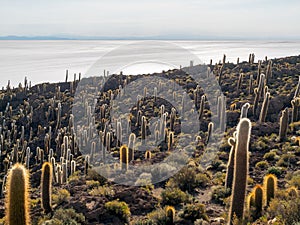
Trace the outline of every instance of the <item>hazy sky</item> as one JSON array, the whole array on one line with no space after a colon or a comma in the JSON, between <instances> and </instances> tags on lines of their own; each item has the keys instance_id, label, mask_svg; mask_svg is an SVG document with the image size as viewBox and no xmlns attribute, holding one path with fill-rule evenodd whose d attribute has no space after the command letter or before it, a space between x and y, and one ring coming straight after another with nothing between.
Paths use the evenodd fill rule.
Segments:
<instances>
[{"instance_id":1,"label":"hazy sky","mask_svg":"<svg viewBox=\"0 0 300 225\"><path fill-rule=\"evenodd\" d=\"M58 0L0 0L0 36L13 35L36 36L45 36L49 35L58 36L66 35L75 36L113 36L117 37L132 36L165 36L186 38L193 37L228 37L261 38L300 38L300 0L294 0L172 0Z\"/></svg>"}]
</instances>

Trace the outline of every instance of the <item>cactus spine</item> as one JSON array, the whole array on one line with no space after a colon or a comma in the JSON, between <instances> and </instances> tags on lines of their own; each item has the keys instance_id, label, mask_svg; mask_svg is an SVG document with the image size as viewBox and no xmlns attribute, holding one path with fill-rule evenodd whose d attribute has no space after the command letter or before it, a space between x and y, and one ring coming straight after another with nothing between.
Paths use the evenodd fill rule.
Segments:
<instances>
[{"instance_id":1,"label":"cactus spine","mask_svg":"<svg viewBox=\"0 0 300 225\"><path fill-rule=\"evenodd\" d=\"M53 171L51 163L47 162L46 161L43 165L42 169L41 186L41 199L42 207L43 209L45 214L52 212L51 201L51 195L52 177L52 171Z\"/></svg>"},{"instance_id":2,"label":"cactus spine","mask_svg":"<svg viewBox=\"0 0 300 225\"><path fill-rule=\"evenodd\" d=\"M244 213L244 206L246 190L247 183L248 169L249 160L248 155L249 144L251 131L251 123L249 119L243 117L240 121L237 127L236 147L235 149L234 172L233 184L232 191L232 195L230 213L230 224L232 224L232 220L235 214L238 219L243 219Z\"/></svg>"},{"instance_id":3,"label":"cactus spine","mask_svg":"<svg viewBox=\"0 0 300 225\"><path fill-rule=\"evenodd\" d=\"M30 208L28 190L29 192L29 177L25 168L23 165L17 163L13 167L9 172L8 177L7 183L6 210L6 223L9 225L27 225L31 224L29 214L29 206Z\"/></svg>"}]
</instances>

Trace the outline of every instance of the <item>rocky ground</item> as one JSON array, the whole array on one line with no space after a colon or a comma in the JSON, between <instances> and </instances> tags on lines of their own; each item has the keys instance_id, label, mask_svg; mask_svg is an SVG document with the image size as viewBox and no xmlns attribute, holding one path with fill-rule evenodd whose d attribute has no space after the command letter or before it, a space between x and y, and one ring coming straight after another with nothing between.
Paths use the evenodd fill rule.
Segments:
<instances>
[{"instance_id":1,"label":"rocky ground","mask_svg":"<svg viewBox=\"0 0 300 225\"><path fill-rule=\"evenodd\" d=\"M295 201L299 204L295 206L287 205L288 210L282 210L279 203L285 199L282 192L293 186L300 188L299 160L300 156L299 138L300 115L291 102L297 98L295 94L300 74L300 55L278 59L262 60L260 64L252 62L241 62L237 64L226 62L207 66L211 72L209 76L218 82L226 99L226 129L223 134L216 123L214 129L215 138L221 138L221 142L212 142L209 148L218 148L218 152L209 165L203 168L202 156L207 149L206 139L210 137L208 124L213 121L214 112L210 103L218 101L205 99L201 109L201 96L206 95L203 87L197 87L197 83L184 69L164 71L161 73L135 76L115 75L103 79L97 78L52 84L44 83L32 87L26 82L17 88L8 87L0 92L1 160L0 168L2 183L7 172L9 161L13 164L17 162L25 163L27 158L26 149L30 148L29 164L30 182L30 197L32 224L63 224L168 224L164 207L171 206L175 209L174 224L223 224L227 220L230 202L230 193L224 188L229 154L231 148L227 141L233 134L239 121L242 106L246 103L250 104L247 117L252 121L250 149L249 175L247 189L247 194L258 184L262 184L267 173L275 174L278 180L278 195L269 207L265 207L261 218L255 218L247 213L245 219L251 223L266 224L271 221L278 224L292 224L300 221L299 215L300 201L298 195ZM170 116L174 105L166 98L152 95L153 90L145 90L142 83L135 86L134 96L141 95L140 101L129 102L128 98L119 99L118 104L129 105L129 115L120 115L122 121L128 121L129 128L123 126L123 130L128 129L140 140L142 134L139 113L147 119L146 136L151 136L151 118L159 117L162 104L168 113L166 124L167 131L165 140L158 142L154 149L148 149L151 153L150 159L145 159L145 153L137 151L128 166L155 165L171 155L172 151L168 149L170 132L174 134L174 147L185 150L178 140L184 135L183 122L197 128L198 139L188 144L193 147L192 157L186 161L187 165L172 177L152 185L153 171L145 177L135 172L115 170L103 166L102 150L99 144L95 144L96 151L91 153L88 161L82 148L92 150L100 131L105 136L107 132L111 132L109 155L118 162L122 143L118 143L116 126L108 125L116 122L110 116L111 110L122 110L112 103L121 94L126 97L126 85L135 84L140 78L158 77L175 82L177 89L170 83L158 83L152 80L159 94L163 91L178 100L182 98L177 87L184 89L194 106L193 112L202 111L201 122L184 120L180 116L180 109L176 109L176 115L173 124ZM68 177L67 182L53 182L52 193L53 212L45 215L41 207L40 190L41 164L47 160L51 148L56 161L56 166L68 162L63 149L69 149L76 164L76 172ZM258 76L263 72L268 78L265 84L270 95L269 103L265 121L258 121L265 97L260 98L254 111L255 90L258 86ZM289 125L287 135L283 140L278 140L281 113L287 107L289 111ZM142 186L129 186L120 184L126 179L126 174L138 179ZM4 183L0 205L0 217L5 220L5 201L6 191ZM95 171L98 168L107 169L109 174L113 174L114 180L108 180ZM81 119L74 121L74 108ZM90 130L91 120L94 125L96 136ZM92 100L96 92L97 102ZM89 111L94 104L95 108L94 112ZM40 148L44 154L40 157ZM171 164L172 169L178 165ZM68 139L67 144L64 137Z\"/></svg>"}]
</instances>

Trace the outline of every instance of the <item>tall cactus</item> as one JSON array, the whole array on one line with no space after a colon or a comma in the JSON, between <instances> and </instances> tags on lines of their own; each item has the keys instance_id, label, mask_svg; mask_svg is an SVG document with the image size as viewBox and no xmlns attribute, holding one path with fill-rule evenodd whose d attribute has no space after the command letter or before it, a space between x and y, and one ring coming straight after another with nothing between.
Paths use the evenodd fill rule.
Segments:
<instances>
[{"instance_id":1,"label":"tall cactus","mask_svg":"<svg viewBox=\"0 0 300 225\"><path fill-rule=\"evenodd\" d=\"M261 111L259 119L260 124L261 123L265 122L266 118L269 105L270 93L268 92L266 92L265 97L263 102Z\"/></svg>"},{"instance_id":2,"label":"tall cactus","mask_svg":"<svg viewBox=\"0 0 300 225\"><path fill-rule=\"evenodd\" d=\"M51 202L52 178L52 173L53 169L52 168L52 164L48 162L45 162L43 165L42 169L41 186L41 199L42 207L44 211L45 214L52 212Z\"/></svg>"},{"instance_id":3,"label":"tall cactus","mask_svg":"<svg viewBox=\"0 0 300 225\"><path fill-rule=\"evenodd\" d=\"M240 118L247 118L248 111L250 107L250 104L249 103L245 103L242 107L241 109L241 113Z\"/></svg>"},{"instance_id":4,"label":"tall cactus","mask_svg":"<svg viewBox=\"0 0 300 225\"><path fill-rule=\"evenodd\" d=\"M280 122L279 137L279 141L283 141L286 137L288 128L288 121L289 117L288 108L284 108L286 109L282 111L282 114L280 118Z\"/></svg>"},{"instance_id":5,"label":"tall cactus","mask_svg":"<svg viewBox=\"0 0 300 225\"><path fill-rule=\"evenodd\" d=\"M249 145L251 130L251 123L249 119L243 117L240 121L237 127L237 133L236 142L237 140L235 151L234 170L234 174L232 191L232 195L230 213L229 219L231 225L234 215L239 219L243 219L244 213L244 206L246 190L247 183L248 169L249 160L248 155Z\"/></svg>"},{"instance_id":6,"label":"tall cactus","mask_svg":"<svg viewBox=\"0 0 300 225\"><path fill-rule=\"evenodd\" d=\"M265 176L264 181L265 200L265 205L268 206L269 206L270 201L275 197L275 193L277 188L277 178L273 174L269 174Z\"/></svg>"},{"instance_id":7,"label":"tall cactus","mask_svg":"<svg viewBox=\"0 0 300 225\"><path fill-rule=\"evenodd\" d=\"M27 171L23 165L17 163L13 167L9 172L8 177L7 183L6 210L6 224L11 225L27 225L31 224L30 219L29 212L30 208L29 199L29 177Z\"/></svg>"},{"instance_id":8,"label":"tall cactus","mask_svg":"<svg viewBox=\"0 0 300 225\"><path fill-rule=\"evenodd\" d=\"M225 186L226 189L231 189L232 187L233 176L234 170L234 162L235 150L236 142L235 138L232 137L228 139L228 143L231 147L230 153L229 156L229 161L228 161L226 177Z\"/></svg>"}]
</instances>

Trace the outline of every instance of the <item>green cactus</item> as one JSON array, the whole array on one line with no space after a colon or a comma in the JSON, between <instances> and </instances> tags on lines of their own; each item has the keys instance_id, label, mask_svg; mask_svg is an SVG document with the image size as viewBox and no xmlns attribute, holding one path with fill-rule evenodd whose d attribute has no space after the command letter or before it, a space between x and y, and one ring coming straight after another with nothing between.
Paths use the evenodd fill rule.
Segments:
<instances>
[{"instance_id":1,"label":"green cactus","mask_svg":"<svg viewBox=\"0 0 300 225\"><path fill-rule=\"evenodd\" d=\"M129 158L128 156L129 154L127 146L124 145L120 147L120 165L122 170L128 170L128 166Z\"/></svg>"},{"instance_id":2,"label":"green cactus","mask_svg":"<svg viewBox=\"0 0 300 225\"><path fill-rule=\"evenodd\" d=\"M238 219L243 219L244 213L244 206L245 198L247 183L249 160L248 156L250 136L251 132L251 124L250 120L246 118L242 118L239 123L237 127L236 145L235 152L234 169L234 173L232 191L230 214L229 218L231 223L235 215Z\"/></svg>"},{"instance_id":3,"label":"green cactus","mask_svg":"<svg viewBox=\"0 0 300 225\"><path fill-rule=\"evenodd\" d=\"M150 160L152 158L152 154L151 151L147 150L145 153L145 158L146 160Z\"/></svg>"},{"instance_id":4,"label":"green cactus","mask_svg":"<svg viewBox=\"0 0 300 225\"><path fill-rule=\"evenodd\" d=\"M53 169L52 168L52 164L48 162L45 162L43 165L42 169L41 184L41 199L42 207L44 211L45 214L52 212L51 202L52 180L52 173Z\"/></svg>"},{"instance_id":5,"label":"green cactus","mask_svg":"<svg viewBox=\"0 0 300 225\"><path fill-rule=\"evenodd\" d=\"M277 178L273 174L269 174L265 176L264 181L265 200L265 205L268 206L269 206L270 201L275 197L275 195L277 188Z\"/></svg>"},{"instance_id":6,"label":"green cactus","mask_svg":"<svg viewBox=\"0 0 300 225\"><path fill-rule=\"evenodd\" d=\"M262 189L261 185L256 185L254 189L254 203L255 211L253 217L256 219L260 218L262 216L263 202L263 187Z\"/></svg>"},{"instance_id":7,"label":"green cactus","mask_svg":"<svg viewBox=\"0 0 300 225\"><path fill-rule=\"evenodd\" d=\"M175 214L175 210L174 207L170 206L167 206L165 210L166 212L166 225L174 225Z\"/></svg>"},{"instance_id":8,"label":"green cactus","mask_svg":"<svg viewBox=\"0 0 300 225\"><path fill-rule=\"evenodd\" d=\"M6 200L6 224L11 225L27 225L31 224L29 212L30 208L29 197L29 177L25 167L22 165L17 163L13 167L9 172L6 187L7 191Z\"/></svg>"},{"instance_id":9,"label":"green cactus","mask_svg":"<svg viewBox=\"0 0 300 225\"><path fill-rule=\"evenodd\" d=\"M174 138L174 132L169 132L168 139L168 151L169 151L173 150Z\"/></svg>"}]
</instances>

